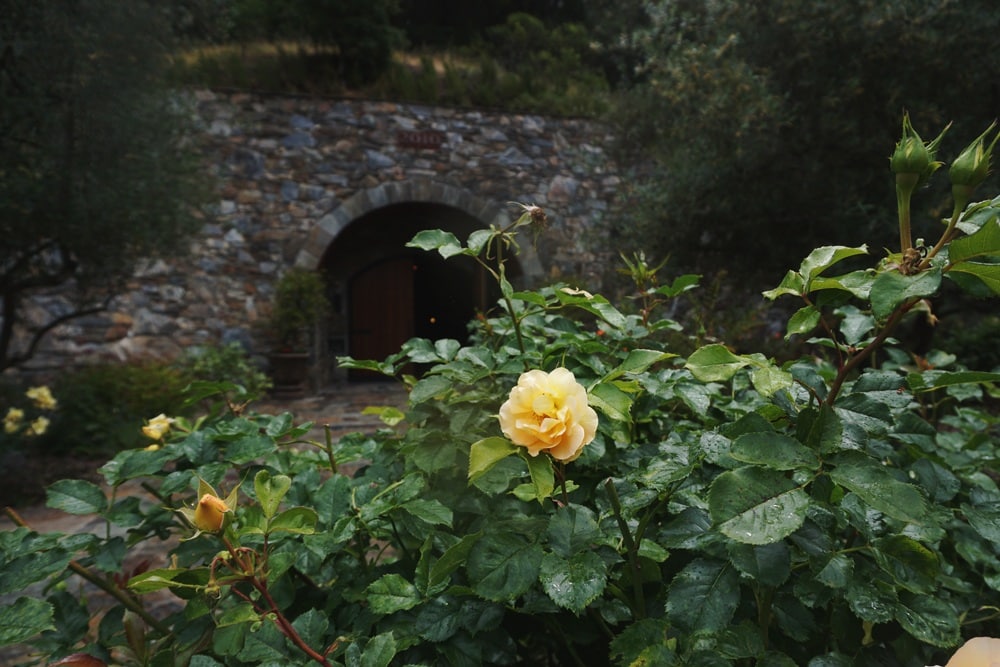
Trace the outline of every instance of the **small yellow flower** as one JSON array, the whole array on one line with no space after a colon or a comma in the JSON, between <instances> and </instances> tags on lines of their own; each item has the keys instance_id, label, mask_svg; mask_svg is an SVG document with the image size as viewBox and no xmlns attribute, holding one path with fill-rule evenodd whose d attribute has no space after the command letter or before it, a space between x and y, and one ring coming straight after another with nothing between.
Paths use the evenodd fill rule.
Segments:
<instances>
[{"instance_id":1,"label":"small yellow flower","mask_svg":"<svg viewBox=\"0 0 1000 667\"><path fill-rule=\"evenodd\" d=\"M38 386L27 389L26 396L33 401L38 408L44 410L55 410L57 407L57 402L51 393L50 389L46 386Z\"/></svg>"},{"instance_id":2,"label":"small yellow flower","mask_svg":"<svg viewBox=\"0 0 1000 667\"><path fill-rule=\"evenodd\" d=\"M43 416L39 416L30 423L29 430L30 434L40 436L46 432L50 423L49 419Z\"/></svg>"},{"instance_id":3,"label":"small yellow flower","mask_svg":"<svg viewBox=\"0 0 1000 667\"><path fill-rule=\"evenodd\" d=\"M149 420L146 425L142 427L143 434L153 440L161 440L170 429L173 419L167 417L163 414L161 414Z\"/></svg>"},{"instance_id":4,"label":"small yellow flower","mask_svg":"<svg viewBox=\"0 0 1000 667\"><path fill-rule=\"evenodd\" d=\"M24 420L24 411L18 408L10 407L4 419L4 429L6 433L13 434L19 430Z\"/></svg>"},{"instance_id":5,"label":"small yellow flower","mask_svg":"<svg viewBox=\"0 0 1000 667\"><path fill-rule=\"evenodd\" d=\"M577 382L572 372L564 368L558 368L549 373L539 370L532 370L522 374L500 410L499 417L501 429L514 444L526 447L532 457L544 451L558 461L569 462L579 457L584 446L594 439L598 423L597 413L588 405L586 389Z\"/></svg>"},{"instance_id":6,"label":"small yellow flower","mask_svg":"<svg viewBox=\"0 0 1000 667\"><path fill-rule=\"evenodd\" d=\"M223 525L225 514L231 510L222 499L210 493L205 493L201 497L194 512L193 523L198 530L206 532L219 532Z\"/></svg>"},{"instance_id":7,"label":"small yellow flower","mask_svg":"<svg viewBox=\"0 0 1000 667\"><path fill-rule=\"evenodd\" d=\"M154 452L158 451L161 447L158 443L153 443L144 448L144 451L150 452Z\"/></svg>"}]
</instances>

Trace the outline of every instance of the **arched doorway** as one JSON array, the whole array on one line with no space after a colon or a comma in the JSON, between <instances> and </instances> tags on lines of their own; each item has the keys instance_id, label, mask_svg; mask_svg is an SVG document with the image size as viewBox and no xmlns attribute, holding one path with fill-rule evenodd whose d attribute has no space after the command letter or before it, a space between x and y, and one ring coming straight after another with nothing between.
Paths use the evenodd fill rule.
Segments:
<instances>
[{"instance_id":1,"label":"arched doorway","mask_svg":"<svg viewBox=\"0 0 1000 667\"><path fill-rule=\"evenodd\" d=\"M401 202L373 209L356 218L339 233L323 254L319 266L330 282L334 312L327 337L327 348L331 357L345 353L357 359L382 359L399 350L402 343L415 336L432 339L451 338L464 342L468 336L467 324L477 313L492 310L500 292L487 272L470 257L442 258L439 253L405 247L416 233L426 229L440 229L451 232L462 240L485 224L465 211L442 204L423 202ZM508 275L515 280L521 271L516 258L507 265Z\"/></svg>"}]
</instances>

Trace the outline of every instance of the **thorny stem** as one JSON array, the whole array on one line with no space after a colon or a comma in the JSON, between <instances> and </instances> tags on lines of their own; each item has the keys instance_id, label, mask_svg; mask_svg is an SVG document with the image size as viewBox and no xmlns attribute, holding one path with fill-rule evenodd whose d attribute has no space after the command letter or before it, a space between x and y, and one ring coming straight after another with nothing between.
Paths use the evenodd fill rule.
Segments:
<instances>
[{"instance_id":1,"label":"thorny stem","mask_svg":"<svg viewBox=\"0 0 1000 667\"><path fill-rule=\"evenodd\" d=\"M868 345L845 363L840 369L830 388L829 394L826 398L826 403L832 406L849 374L870 357L885 341L903 317L920 299L913 298L898 306L886 322L882 329Z\"/></svg>"},{"instance_id":2,"label":"thorny stem","mask_svg":"<svg viewBox=\"0 0 1000 667\"><path fill-rule=\"evenodd\" d=\"M153 616L136 600L112 582L105 578L95 574L90 570L74 560L69 560L68 568L81 577L114 598L129 610L135 613L151 627L164 636L173 636L171 630L159 620ZM5 507L4 511L7 515L16 525L32 530L25 520L11 507Z\"/></svg>"},{"instance_id":3,"label":"thorny stem","mask_svg":"<svg viewBox=\"0 0 1000 667\"><path fill-rule=\"evenodd\" d=\"M284 615L271 595L266 584L257 574L258 570L242 558L240 550L235 548L227 538L223 537L223 542L245 580L258 592L266 603L267 609L263 610L268 614L273 615L273 619L279 630L312 660L326 667L331 667L326 657L318 652L307 644Z\"/></svg>"},{"instance_id":4,"label":"thorny stem","mask_svg":"<svg viewBox=\"0 0 1000 667\"><path fill-rule=\"evenodd\" d=\"M947 227L935 245L921 262L918 268L920 270L926 269L930 264L932 259L939 253L946 243L948 243L953 235L962 210L964 207L961 203L956 201L952 214Z\"/></svg>"},{"instance_id":5,"label":"thorny stem","mask_svg":"<svg viewBox=\"0 0 1000 667\"><path fill-rule=\"evenodd\" d=\"M612 479L608 478L604 484L609 496L617 523L621 532L626 549L632 579L634 600L633 601L633 611L637 619L643 619L645 615L645 602L640 573L641 567L638 561L638 545L635 541L623 516L621 504Z\"/></svg>"}]
</instances>

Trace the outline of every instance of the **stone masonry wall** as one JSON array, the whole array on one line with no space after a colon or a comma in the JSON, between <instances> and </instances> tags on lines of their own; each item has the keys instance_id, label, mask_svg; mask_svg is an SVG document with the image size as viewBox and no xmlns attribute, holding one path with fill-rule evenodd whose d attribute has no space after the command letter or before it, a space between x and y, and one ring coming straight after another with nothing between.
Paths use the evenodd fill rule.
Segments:
<instances>
[{"instance_id":1,"label":"stone masonry wall","mask_svg":"<svg viewBox=\"0 0 1000 667\"><path fill-rule=\"evenodd\" d=\"M36 369L58 368L95 359L173 358L189 347L237 339L254 345L256 323L268 314L274 280L295 261L323 218L350 209L342 205L389 183L440 183L493 210L515 212L508 202L536 204L546 209L549 222L536 247L543 277L572 280L596 290L604 255L591 249L598 225L613 204L619 180L605 150L611 140L603 126L583 120L373 101L275 97L200 91L193 94L209 160L218 179L219 197L186 258L146 262L107 312L74 321L52 332L32 364ZM56 293L32 303L32 315L38 320L63 308L63 298Z\"/></svg>"}]
</instances>

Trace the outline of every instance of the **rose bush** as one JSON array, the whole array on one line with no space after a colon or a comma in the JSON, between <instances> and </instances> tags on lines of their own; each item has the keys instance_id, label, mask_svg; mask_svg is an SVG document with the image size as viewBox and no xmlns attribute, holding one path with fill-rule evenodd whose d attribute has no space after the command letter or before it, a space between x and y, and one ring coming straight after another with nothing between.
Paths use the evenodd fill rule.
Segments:
<instances>
[{"instance_id":1,"label":"rose bush","mask_svg":"<svg viewBox=\"0 0 1000 667\"><path fill-rule=\"evenodd\" d=\"M912 173L898 180L900 247L862 268L867 247L826 246L813 251L765 297L799 300L784 334L814 346L808 357L782 361L712 343L681 357L664 343L677 337L680 324L662 316L663 304L693 288L698 278L681 275L662 285L643 257L627 264L637 284L634 312L572 285L518 291L506 278L504 257L516 248L517 234L545 219L534 206L506 227L478 230L463 241L444 231L427 229L410 242L417 249L476 258L498 282L502 296L495 312L477 321L470 341L412 339L387 360L342 359L344 365L394 376L409 389L406 411L378 406L385 428L336 440L320 427L246 409L237 386L212 382L193 386L191 401L210 406L196 421L177 417L157 447L123 451L101 469L108 489L77 479L50 486L48 504L75 515L96 515L105 525L98 534L40 535L11 511L15 527L0 535L0 643L30 642L41 662L83 652L104 663L147 665L308 665L380 667L418 665L901 667L944 663L967 636L1000 635L1000 501L996 372L974 371L942 350L917 356L902 348L894 335L909 318L932 317L945 280L981 296L1000 294L1000 198L956 207L934 244L911 239L923 222L911 215ZM79 576L111 600L110 610L91 623L92 588L77 596ZM144 565L129 556L140 545L158 547L160 555ZM120 490L136 480L154 496L148 502ZM922 141L906 121L903 138L911 154ZM166 590L173 604L152 608L146 597ZM988 162L994 142L981 138L984 148L965 152ZM428 369L420 378L403 374L413 366ZM216 488L232 488L221 508ZM28 589L45 581L44 599Z\"/></svg>"}]
</instances>

